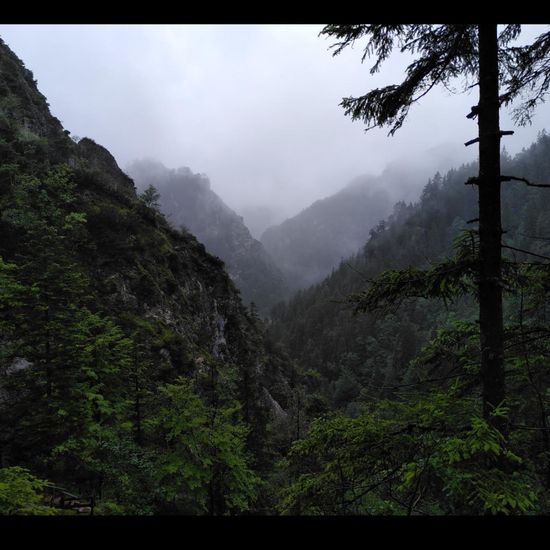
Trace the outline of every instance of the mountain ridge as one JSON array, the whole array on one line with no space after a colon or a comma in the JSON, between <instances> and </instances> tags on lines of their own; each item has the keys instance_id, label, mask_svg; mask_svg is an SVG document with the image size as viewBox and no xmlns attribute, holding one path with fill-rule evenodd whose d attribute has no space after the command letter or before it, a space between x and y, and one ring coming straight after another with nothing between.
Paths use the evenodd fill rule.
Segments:
<instances>
[{"instance_id":1,"label":"mountain ridge","mask_svg":"<svg viewBox=\"0 0 550 550\"><path fill-rule=\"evenodd\" d=\"M235 212L212 190L209 179L204 174L195 174L187 166L174 170L167 169L160 162L151 160L136 161L126 168L140 190L145 190L148 185L153 185L160 193L159 204L161 210L173 226L178 227L184 226L195 235L205 246L208 251L223 260L232 279L240 290L245 303L254 303L262 314L266 314L272 306L286 295L286 287L283 275L260 242L252 237L242 218Z\"/></svg>"},{"instance_id":2,"label":"mountain ridge","mask_svg":"<svg viewBox=\"0 0 550 550\"><path fill-rule=\"evenodd\" d=\"M249 508L254 494L252 467L260 471L270 459L261 448L270 419L285 402L285 360L266 348L261 321L244 305L221 260L208 253L192 234L172 228L162 215L138 199L132 179L121 170L108 150L87 137L75 142L52 114L30 71L0 39L0 279L3 285L0 306L0 466L21 466L75 492L103 495L104 510L123 510L127 513L195 513L210 509L212 513ZM163 431L163 407L177 396L170 391L188 396L181 403L204 411L242 403L225 415L221 426L241 463L243 479L248 479L238 500L232 501L221 485L207 502L208 480L218 466L201 470L194 500L163 471L164 452L175 444ZM203 423L205 412L194 416Z\"/></svg>"},{"instance_id":3,"label":"mountain ridge","mask_svg":"<svg viewBox=\"0 0 550 550\"><path fill-rule=\"evenodd\" d=\"M368 176L360 176L336 193L314 202L295 216L265 230L261 237L261 242L285 275L290 289L296 291L317 283L338 266L341 260L356 252L367 240L370 229L390 211L391 205L390 195L380 186L378 177Z\"/></svg>"}]
</instances>

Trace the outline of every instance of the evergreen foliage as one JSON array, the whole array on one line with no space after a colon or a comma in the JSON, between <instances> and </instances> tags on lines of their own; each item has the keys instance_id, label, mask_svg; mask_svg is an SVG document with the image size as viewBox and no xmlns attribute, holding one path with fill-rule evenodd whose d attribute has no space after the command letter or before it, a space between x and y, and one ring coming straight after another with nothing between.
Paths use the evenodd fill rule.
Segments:
<instances>
[{"instance_id":1,"label":"evergreen foliage","mask_svg":"<svg viewBox=\"0 0 550 550\"><path fill-rule=\"evenodd\" d=\"M161 195L158 191L153 185L149 185L139 196L140 200L148 207L156 210L160 210L160 204L159 200Z\"/></svg>"},{"instance_id":2,"label":"evergreen foliage","mask_svg":"<svg viewBox=\"0 0 550 550\"><path fill-rule=\"evenodd\" d=\"M45 478L67 493L92 503L94 514L208 513L213 514L250 513L265 496L260 495L258 470L271 470L274 458L261 441L270 421L268 406L262 401L264 384L277 380L284 361L266 353L262 320L242 306L238 293L218 259L207 254L192 234L172 228L154 206L159 197L153 188L141 201L109 152L86 137L74 143L50 114L33 81L17 58L0 41L0 88L2 102L0 188L0 453L3 513L54 513L53 507L42 508Z\"/></svg>"},{"instance_id":3,"label":"evergreen foliage","mask_svg":"<svg viewBox=\"0 0 550 550\"><path fill-rule=\"evenodd\" d=\"M479 322L481 238L475 227L476 195L471 184L478 165L467 165L430 178L417 204L396 203L392 214L371 230L367 244L319 284L278 305L267 325L252 302L246 309L221 263L187 232L174 229L155 208L155 189L140 201L108 152L87 138L73 142L51 116L30 74L0 41L0 514L55 515L46 492L59 487L88 499L97 515L193 514L394 515L548 514L550 510L550 329L548 325L550 194L511 178L503 179L502 216L505 232L499 281L504 298L503 364L507 383L507 400L486 413L480 349L483 337ZM425 55L409 67L404 83L346 103L351 115L399 128L410 106L436 83L475 72L474 34L464 26L372 26L368 51L385 60L396 39L404 49ZM525 96L525 117L548 89L545 34L531 46L502 50L503 78L510 93L502 101ZM503 173L538 183L550 181L550 137L541 133L537 142L514 158L502 154ZM363 35L364 26L328 26L327 31L341 39L339 50ZM499 37L502 49L519 30L510 24ZM539 73L520 71L522 64Z\"/></svg>"},{"instance_id":4,"label":"evergreen foliage","mask_svg":"<svg viewBox=\"0 0 550 550\"><path fill-rule=\"evenodd\" d=\"M270 331L275 339L282 341L304 370L314 370L318 376L305 378L308 396L320 391L329 402L329 413L314 420L309 435L294 445L280 468L292 477L281 490L280 513L298 514L521 514L544 513L548 508L548 382L548 269L545 261L508 249L504 254L505 365L510 396L508 407L496 410L509 431L507 439L479 415L481 404L479 337L475 298L477 236L465 223L475 216L475 196L465 183L477 167L470 164L429 181L417 205L398 205L390 218L373 230L366 247L323 282L277 308ZM529 249L543 256L549 253L543 221L547 218L549 196L543 191L513 184L502 191L507 244L516 249ZM546 161L550 148L549 137L542 133L536 143L513 158L503 158L504 167L514 173L524 169L527 176L544 182L550 179Z\"/></svg>"}]
</instances>

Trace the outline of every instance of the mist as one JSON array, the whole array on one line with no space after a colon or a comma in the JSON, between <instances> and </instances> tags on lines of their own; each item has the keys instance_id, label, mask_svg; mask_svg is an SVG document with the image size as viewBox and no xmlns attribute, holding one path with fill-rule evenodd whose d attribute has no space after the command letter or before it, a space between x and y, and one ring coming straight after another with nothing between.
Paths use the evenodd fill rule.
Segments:
<instances>
[{"instance_id":1,"label":"mist","mask_svg":"<svg viewBox=\"0 0 550 550\"><path fill-rule=\"evenodd\" d=\"M388 170L395 172L414 170L416 183L401 188L397 177L390 191L395 200L415 197L430 175L476 159L477 147L464 147L464 143L477 135L477 125L464 117L477 101L477 90L457 95L444 88L436 89L412 108L403 128L389 139L386 128L364 132L364 126L347 118L339 104L343 97L364 94L367 90L399 81L410 60L398 54L391 57L378 74L369 75L370 60L361 65L361 43L334 58L329 48L331 41L319 36L322 25L0 25L0 35L31 70L53 113L74 136L87 136L108 148L122 168L139 158L154 158L173 169L183 166L208 176L213 190L252 226L254 235L307 207L312 202L335 193L360 174L378 176ZM501 127L517 132L503 143L512 156L531 143L544 128L550 112L547 105L540 106L531 127L515 128L506 112L502 112ZM542 32L544 27L526 25L522 37L528 41Z\"/></svg>"}]
</instances>

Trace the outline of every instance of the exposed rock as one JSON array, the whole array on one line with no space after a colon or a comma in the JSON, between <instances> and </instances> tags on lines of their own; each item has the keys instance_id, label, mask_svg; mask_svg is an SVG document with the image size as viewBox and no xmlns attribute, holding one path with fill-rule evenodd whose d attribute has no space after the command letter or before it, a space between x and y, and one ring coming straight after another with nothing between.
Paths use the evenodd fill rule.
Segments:
<instances>
[{"instance_id":1,"label":"exposed rock","mask_svg":"<svg viewBox=\"0 0 550 550\"><path fill-rule=\"evenodd\" d=\"M27 359L19 357L15 357L10 365L6 368L5 373L9 375L32 367L33 363L29 362Z\"/></svg>"},{"instance_id":2,"label":"exposed rock","mask_svg":"<svg viewBox=\"0 0 550 550\"><path fill-rule=\"evenodd\" d=\"M263 390L263 400L269 409L271 413L275 419L284 421L288 420L289 416L288 414L281 406L272 396L268 389L264 387Z\"/></svg>"},{"instance_id":3,"label":"exposed rock","mask_svg":"<svg viewBox=\"0 0 550 550\"><path fill-rule=\"evenodd\" d=\"M104 185L130 198L136 198L136 191L134 185L133 180L124 173L118 166L114 158L109 151L89 138L82 138L77 145L77 152L78 158L86 161L88 169L96 172L101 179Z\"/></svg>"},{"instance_id":4,"label":"exposed rock","mask_svg":"<svg viewBox=\"0 0 550 550\"><path fill-rule=\"evenodd\" d=\"M0 41L0 114L19 125L23 129L34 134L38 137L45 138L64 138L65 136L62 125L58 119L51 115L46 99L38 90L32 72L24 67L23 63L9 48L1 38Z\"/></svg>"},{"instance_id":5,"label":"exposed rock","mask_svg":"<svg viewBox=\"0 0 550 550\"><path fill-rule=\"evenodd\" d=\"M212 354L217 358L221 358L223 355L223 351L227 344L225 337L225 327L227 319L222 316L218 315L215 320L214 326L215 326L214 338L214 342L212 350Z\"/></svg>"}]
</instances>

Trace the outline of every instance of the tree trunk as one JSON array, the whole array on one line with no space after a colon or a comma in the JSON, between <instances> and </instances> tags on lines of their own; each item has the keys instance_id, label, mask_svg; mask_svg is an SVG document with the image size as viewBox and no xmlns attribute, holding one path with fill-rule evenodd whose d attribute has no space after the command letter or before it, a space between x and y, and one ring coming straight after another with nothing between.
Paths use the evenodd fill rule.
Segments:
<instances>
[{"instance_id":1,"label":"tree trunk","mask_svg":"<svg viewBox=\"0 0 550 550\"><path fill-rule=\"evenodd\" d=\"M479 223L480 257L479 293L480 311L481 371L483 407L483 415L490 425L502 431L505 427L505 421L491 416L494 409L502 403L505 397L505 384L503 346L503 326L501 268L501 207L499 101L497 24L479 24L479 86L480 90L479 111Z\"/></svg>"}]
</instances>

